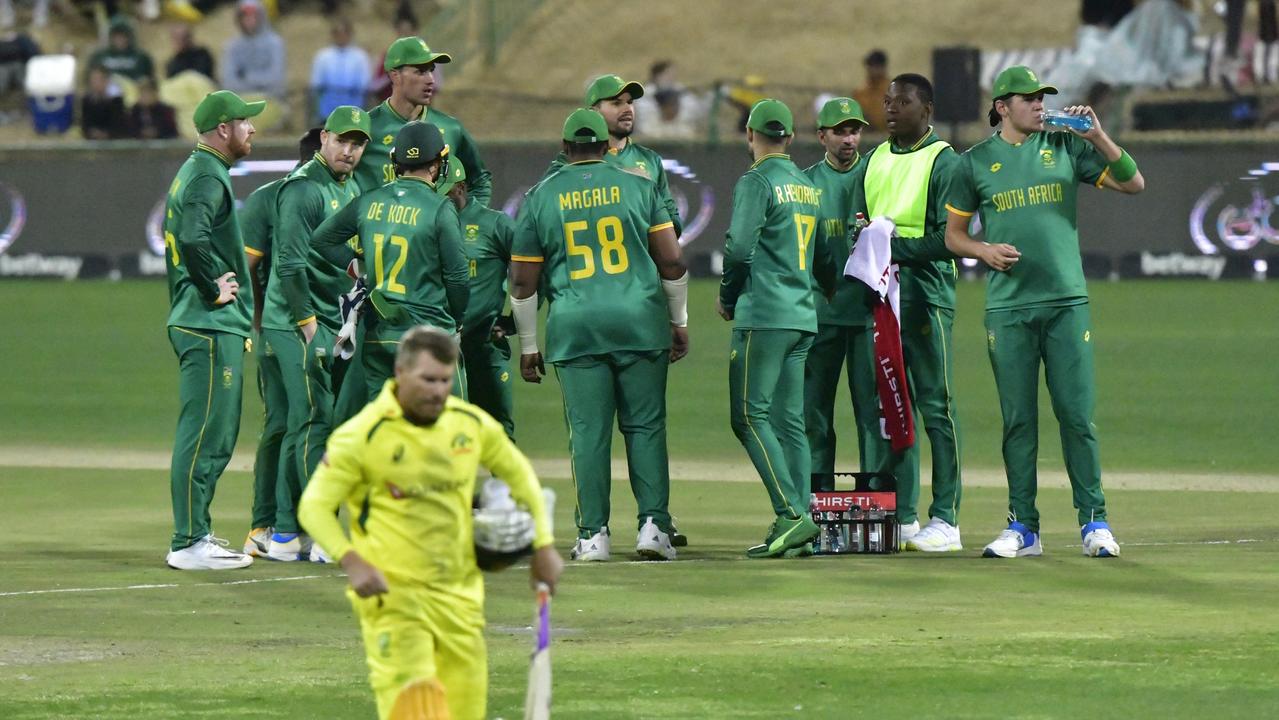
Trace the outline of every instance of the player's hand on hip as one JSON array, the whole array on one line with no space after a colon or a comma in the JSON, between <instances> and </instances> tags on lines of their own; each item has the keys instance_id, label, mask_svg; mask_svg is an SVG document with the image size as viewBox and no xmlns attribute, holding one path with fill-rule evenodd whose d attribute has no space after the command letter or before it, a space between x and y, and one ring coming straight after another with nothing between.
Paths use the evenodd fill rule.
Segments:
<instances>
[{"instance_id":1,"label":"player's hand on hip","mask_svg":"<svg viewBox=\"0 0 1279 720\"><path fill-rule=\"evenodd\" d=\"M305 339L305 343L309 345L316 334L318 329L318 323L314 318L299 326L299 329L302 333Z\"/></svg>"},{"instance_id":2,"label":"player's hand on hip","mask_svg":"<svg viewBox=\"0 0 1279 720\"><path fill-rule=\"evenodd\" d=\"M520 367L521 375L524 381L532 383L541 383L542 376L545 375L545 369L542 354L539 352L536 353L524 354L520 356Z\"/></svg>"},{"instance_id":3,"label":"player's hand on hip","mask_svg":"<svg viewBox=\"0 0 1279 720\"><path fill-rule=\"evenodd\" d=\"M1020 259L1020 251L1014 246L1007 244L983 244L984 251L981 260L988 266L997 271L1006 271Z\"/></svg>"},{"instance_id":4,"label":"player's hand on hip","mask_svg":"<svg viewBox=\"0 0 1279 720\"><path fill-rule=\"evenodd\" d=\"M349 583L359 597L367 598L388 592L387 582L384 576L377 568L366 561L354 550L350 550L340 558L340 564L348 576Z\"/></svg>"},{"instance_id":5,"label":"player's hand on hip","mask_svg":"<svg viewBox=\"0 0 1279 720\"><path fill-rule=\"evenodd\" d=\"M535 590L540 582L546 584L553 595L555 591L557 582L563 568L563 560L559 554L552 545L547 545L534 551L531 558L530 567L530 584Z\"/></svg>"},{"instance_id":6,"label":"player's hand on hip","mask_svg":"<svg viewBox=\"0 0 1279 720\"><path fill-rule=\"evenodd\" d=\"M717 296L716 301L716 310L720 317L727 321L733 320L734 316L734 310L724 307L720 299Z\"/></svg>"},{"instance_id":7,"label":"player's hand on hip","mask_svg":"<svg viewBox=\"0 0 1279 720\"><path fill-rule=\"evenodd\" d=\"M237 300L239 285L234 272L228 272L216 279L217 286L219 294L216 300L214 304L219 306L228 304Z\"/></svg>"},{"instance_id":8,"label":"player's hand on hip","mask_svg":"<svg viewBox=\"0 0 1279 720\"><path fill-rule=\"evenodd\" d=\"M674 363L685 357L688 353L690 344L687 327L673 326L672 324L671 329L672 342L670 352L670 362Z\"/></svg>"}]
</instances>

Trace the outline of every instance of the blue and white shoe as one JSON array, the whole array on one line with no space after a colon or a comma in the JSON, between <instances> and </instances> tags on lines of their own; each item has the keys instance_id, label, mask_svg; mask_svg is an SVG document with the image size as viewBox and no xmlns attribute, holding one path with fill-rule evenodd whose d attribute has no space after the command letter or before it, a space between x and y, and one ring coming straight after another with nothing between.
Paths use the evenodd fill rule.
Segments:
<instances>
[{"instance_id":1,"label":"blue and white shoe","mask_svg":"<svg viewBox=\"0 0 1279 720\"><path fill-rule=\"evenodd\" d=\"M1041 541L1038 533L1030 531L1026 525L1014 521L983 549L983 557L995 558L993 557L1008 558L1034 556L1041 556L1043 553Z\"/></svg>"},{"instance_id":2,"label":"blue and white shoe","mask_svg":"<svg viewBox=\"0 0 1279 720\"><path fill-rule=\"evenodd\" d=\"M1110 530L1107 522L1091 522L1081 527L1082 551L1085 556L1092 557L1118 557L1120 553L1120 547Z\"/></svg>"},{"instance_id":3,"label":"blue and white shoe","mask_svg":"<svg viewBox=\"0 0 1279 720\"><path fill-rule=\"evenodd\" d=\"M270 545L266 557L272 560L284 562L296 562L304 559L302 549L302 540L298 533L277 533L272 534Z\"/></svg>"}]
</instances>

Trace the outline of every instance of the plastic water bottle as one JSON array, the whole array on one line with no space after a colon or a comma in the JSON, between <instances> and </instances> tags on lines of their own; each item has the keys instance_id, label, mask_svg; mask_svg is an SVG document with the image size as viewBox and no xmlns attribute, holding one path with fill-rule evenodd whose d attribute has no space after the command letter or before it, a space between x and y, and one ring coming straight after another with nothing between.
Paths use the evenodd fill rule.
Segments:
<instances>
[{"instance_id":1,"label":"plastic water bottle","mask_svg":"<svg viewBox=\"0 0 1279 720\"><path fill-rule=\"evenodd\" d=\"M1044 124L1050 128L1063 130L1070 129L1083 133L1090 131L1094 125L1089 115L1072 115L1059 110L1053 110L1044 112Z\"/></svg>"}]
</instances>

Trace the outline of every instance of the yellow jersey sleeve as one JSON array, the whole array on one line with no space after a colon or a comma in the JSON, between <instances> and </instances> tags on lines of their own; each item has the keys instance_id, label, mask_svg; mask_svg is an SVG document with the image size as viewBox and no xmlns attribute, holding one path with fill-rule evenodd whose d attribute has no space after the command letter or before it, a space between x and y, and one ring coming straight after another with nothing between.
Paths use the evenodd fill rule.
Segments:
<instances>
[{"instance_id":1,"label":"yellow jersey sleeve","mask_svg":"<svg viewBox=\"0 0 1279 720\"><path fill-rule=\"evenodd\" d=\"M510 488L512 498L527 508L534 520L535 526L534 549L553 544L551 520L542 495L541 486L529 460L511 441L500 424L486 413L481 413L481 451L480 464L487 468L493 475L503 480Z\"/></svg>"},{"instance_id":2,"label":"yellow jersey sleeve","mask_svg":"<svg viewBox=\"0 0 1279 720\"><path fill-rule=\"evenodd\" d=\"M363 423L349 422L330 435L324 457L311 478L299 502L298 519L305 530L336 562L353 547L337 517L337 512L343 501L352 495L365 481L362 466L362 456L365 444Z\"/></svg>"}]
</instances>

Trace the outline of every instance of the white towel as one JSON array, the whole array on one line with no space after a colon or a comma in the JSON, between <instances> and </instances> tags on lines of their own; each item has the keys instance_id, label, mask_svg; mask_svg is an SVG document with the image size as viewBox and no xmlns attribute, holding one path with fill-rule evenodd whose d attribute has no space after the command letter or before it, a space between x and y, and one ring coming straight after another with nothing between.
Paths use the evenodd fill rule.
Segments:
<instances>
[{"instance_id":1,"label":"white towel","mask_svg":"<svg viewBox=\"0 0 1279 720\"><path fill-rule=\"evenodd\" d=\"M891 256L891 239L895 230L895 223L885 216L873 220L859 235L844 269L844 277L862 281L889 303L895 316L900 317L900 296L897 264L893 264Z\"/></svg>"}]
</instances>

